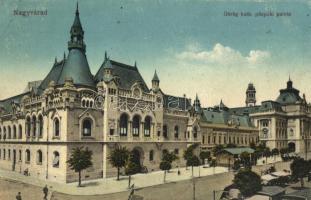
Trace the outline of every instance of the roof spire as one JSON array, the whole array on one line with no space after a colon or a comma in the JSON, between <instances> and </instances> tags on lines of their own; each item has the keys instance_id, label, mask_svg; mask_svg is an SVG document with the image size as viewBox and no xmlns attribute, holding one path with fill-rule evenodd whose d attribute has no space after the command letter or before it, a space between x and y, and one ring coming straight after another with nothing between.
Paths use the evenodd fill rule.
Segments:
<instances>
[{"instance_id":1,"label":"roof spire","mask_svg":"<svg viewBox=\"0 0 311 200\"><path fill-rule=\"evenodd\" d=\"M156 81L159 82L159 79L156 71L155 69L154 75L152 81Z\"/></svg>"},{"instance_id":2,"label":"roof spire","mask_svg":"<svg viewBox=\"0 0 311 200\"><path fill-rule=\"evenodd\" d=\"M135 60L134 67L137 68L137 62Z\"/></svg>"},{"instance_id":3,"label":"roof spire","mask_svg":"<svg viewBox=\"0 0 311 200\"><path fill-rule=\"evenodd\" d=\"M107 51L105 51L105 60L109 59L108 58L107 55Z\"/></svg>"},{"instance_id":4,"label":"roof spire","mask_svg":"<svg viewBox=\"0 0 311 200\"><path fill-rule=\"evenodd\" d=\"M65 61L66 58L66 54L64 50L64 52L63 58Z\"/></svg>"},{"instance_id":5,"label":"roof spire","mask_svg":"<svg viewBox=\"0 0 311 200\"><path fill-rule=\"evenodd\" d=\"M55 57L55 65L57 62L57 57Z\"/></svg>"},{"instance_id":6,"label":"roof spire","mask_svg":"<svg viewBox=\"0 0 311 200\"><path fill-rule=\"evenodd\" d=\"M79 15L79 9L78 2L77 0L76 9L76 15Z\"/></svg>"}]
</instances>

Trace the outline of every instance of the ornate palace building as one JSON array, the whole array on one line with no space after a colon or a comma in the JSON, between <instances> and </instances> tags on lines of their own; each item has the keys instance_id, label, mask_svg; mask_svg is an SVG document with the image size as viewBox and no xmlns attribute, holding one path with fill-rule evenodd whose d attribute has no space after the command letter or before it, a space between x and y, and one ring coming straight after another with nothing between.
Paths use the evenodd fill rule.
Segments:
<instances>
[{"instance_id":1,"label":"ornate palace building","mask_svg":"<svg viewBox=\"0 0 311 200\"><path fill-rule=\"evenodd\" d=\"M50 71L42 81L29 82L24 92L18 95L0 101L0 168L21 173L28 171L31 176L52 181L65 182L77 181L78 175L69 168L66 162L69 158L73 148L80 146L86 147L93 152L93 166L84 171L82 175L83 179L90 179L110 177L116 175L116 169L111 166L108 159L111 151L118 146L123 146L132 151L144 171L158 170L162 155L166 151L175 152L180 158L175 164L183 167L186 163L182 158L184 150L191 144L195 143L202 144L203 149L210 148L217 144L235 143L240 146L246 146L252 142L258 142L258 129L253 126L248 116L235 114L222 103L214 108L201 108L198 96L192 104L190 99L185 96L179 97L168 95L161 89L159 77L155 71L150 89L147 85L139 72L137 65L132 66L115 61L109 58L106 53L102 64L95 75L91 74L86 55L86 46L84 42L84 31L81 24L77 7L73 24L70 30L70 38L68 44L68 56L64 55L62 60L56 60Z\"/></svg>"},{"instance_id":2,"label":"ornate palace building","mask_svg":"<svg viewBox=\"0 0 311 200\"><path fill-rule=\"evenodd\" d=\"M255 98L256 91L252 83L249 85L246 92L246 107L234 108L230 109L230 112L234 114L249 116L254 124L259 130L259 139L267 145L271 149L276 148L280 149L283 148L289 148L297 153L301 152L310 151L311 147L310 145L311 133L311 106L307 103L304 93L301 98L299 90L298 90L293 87L293 82L289 79L286 88L280 90L280 94L275 101L270 100L261 102L261 105L256 105L256 96Z\"/></svg>"}]
</instances>

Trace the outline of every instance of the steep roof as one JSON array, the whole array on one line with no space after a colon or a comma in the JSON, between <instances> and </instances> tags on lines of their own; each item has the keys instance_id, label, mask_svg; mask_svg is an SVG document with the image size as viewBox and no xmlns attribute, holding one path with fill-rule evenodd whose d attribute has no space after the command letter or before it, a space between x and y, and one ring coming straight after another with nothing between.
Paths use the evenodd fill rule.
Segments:
<instances>
[{"instance_id":1,"label":"steep roof","mask_svg":"<svg viewBox=\"0 0 311 200\"><path fill-rule=\"evenodd\" d=\"M29 94L29 92L26 92L21 94L5 99L0 101L0 108L3 108L4 109L4 113L7 114L12 112L12 108L11 103L13 102L19 104L21 103L21 100L24 95Z\"/></svg>"},{"instance_id":2,"label":"steep roof","mask_svg":"<svg viewBox=\"0 0 311 200\"><path fill-rule=\"evenodd\" d=\"M191 100L187 98L183 97L180 97L169 95L164 94L163 99L164 100L163 103L164 108L175 109L180 110L184 110L184 111L188 110L191 106Z\"/></svg>"},{"instance_id":3,"label":"steep roof","mask_svg":"<svg viewBox=\"0 0 311 200\"><path fill-rule=\"evenodd\" d=\"M57 85L61 85L64 84L65 80L70 77L73 79L75 85L81 85L86 86L95 87L93 76L91 73L87 60L86 56L81 50L77 49L71 49L68 56L65 60L64 66L63 66L56 83Z\"/></svg>"},{"instance_id":4,"label":"steep roof","mask_svg":"<svg viewBox=\"0 0 311 200\"><path fill-rule=\"evenodd\" d=\"M119 83L119 87L121 88L130 90L132 85L136 83L136 82L140 82L142 86L142 88L145 92L149 92L149 90L144 80L138 70L137 67L129 65L114 61L114 60L105 59L105 60L99 69L94 78L96 82L103 80L104 76L104 70L106 66L106 62L110 61L112 70L112 75L114 76L118 76L120 81Z\"/></svg>"},{"instance_id":5,"label":"steep roof","mask_svg":"<svg viewBox=\"0 0 311 200\"><path fill-rule=\"evenodd\" d=\"M217 124L230 125L228 124L237 125L243 127L253 127L253 124L252 124L250 119L249 116L245 115L236 115L231 113L227 111L221 111L208 109L204 109L203 111L201 120L204 122L205 122L213 124Z\"/></svg>"}]
</instances>

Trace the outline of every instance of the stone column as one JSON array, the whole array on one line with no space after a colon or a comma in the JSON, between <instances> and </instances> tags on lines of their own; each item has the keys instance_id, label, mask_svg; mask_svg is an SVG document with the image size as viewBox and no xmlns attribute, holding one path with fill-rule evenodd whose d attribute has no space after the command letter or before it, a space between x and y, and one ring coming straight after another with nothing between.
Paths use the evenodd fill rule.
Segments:
<instances>
[{"instance_id":1,"label":"stone column","mask_svg":"<svg viewBox=\"0 0 311 200\"><path fill-rule=\"evenodd\" d=\"M132 132L132 121L128 121L127 132L127 136L128 140L132 140L133 137Z\"/></svg>"}]
</instances>

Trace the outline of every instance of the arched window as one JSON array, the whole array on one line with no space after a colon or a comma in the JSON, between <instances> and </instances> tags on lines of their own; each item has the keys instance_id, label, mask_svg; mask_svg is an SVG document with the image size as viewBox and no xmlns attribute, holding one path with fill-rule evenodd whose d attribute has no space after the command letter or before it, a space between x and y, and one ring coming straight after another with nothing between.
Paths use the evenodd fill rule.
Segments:
<instances>
[{"instance_id":1,"label":"arched window","mask_svg":"<svg viewBox=\"0 0 311 200\"><path fill-rule=\"evenodd\" d=\"M12 127L8 126L8 139L11 139L11 128Z\"/></svg>"},{"instance_id":2,"label":"arched window","mask_svg":"<svg viewBox=\"0 0 311 200\"><path fill-rule=\"evenodd\" d=\"M39 150L37 152L37 164L41 165L42 164L43 156L42 157L42 152L43 151Z\"/></svg>"},{"instance_id":3,"label":"arched window","mask_svg":"<svg viewBox=\"0 0 311 200\"><path fill-rule=\"evenodd\" d=\"M82 100L82 107L85 107L86 105L86 104L85 100Z\"/></svg>"},{"instance_id":4,"label":"arched window","mask_svg":"<svg viewBox=\"0 0 311 200\"><path fill-rule=\"evenodd\" d=\"M164 125L163 128L163 136L164 138L168 138L168 129L167 125Z\"/></svg>"},{"instance_id":5,"label":"arched window","mask_svg":"<svg viewBox=\"0 0 311 200\"><path fill-rule=\"evenodd\" d=\"M38 123L39 127L38 126L39 130L39 137L42 137L43 135L43 119L42 115L39 115L38 119Z\"/></svg>"},{"instance_id":6,"label":"arched window","mask_svg":"<svg viewBox=\"0 0 311 200\"><path fill-rule=\"evenodd\" d=\"M30 155L30 151L28 148L25 152L25 163L30 163L30 159L31 159Z\"/></svg>"},{"instance_id":7,"label":"arched window","mask_svg":"<svg viewBox=\"0 0 311 200\"><path fill-rule=\"evenodd\" d=\"M58 118L57 117L54 121L54 135L55 137L59 137L60 135L60 123Z\"/></svg>"},{"instance_id":8,"label":"arched window","mask_svg":"<svg viewBox=\"0 0 311 200\"><path fill-rule=\"evenodd\" d=\"M125 113L121 115L120 120L120 126L119 124L120 128L120 135L123 136L127 136L128 128L127 129L128 125L128 117Z\"/></svg>"},{"instance_id":9,"label":"arched window","mask_svg":"<svg viewBox=\"0 0 311 200\"><path fill-rule=\"evenodd\" d=\"M90 101L90 106L92 109L93 105L93 101Z\"/></svg>"},{"instance_id":10,"label":"arched window","mask_svg":"<svg viewBox=\"0 0 311 200\"><path fill-rule=\"evenodd\" d=\"M132 123L132 130L133 136L139 136L140 128L140 117L137 115L136 114L133 118Z\"/></svg>"},{"instance_id":11,"label":"arched window","mask_svg":"<svg viewBox=\"0 0 311 200\"><path fill-rule=\"evenodd\" d=\"M32 136L35 137L36 135L37 125L37 121L36 116L33 116L32 121L32 127L33 125L32 130Z\"/></svg>"},{"instance_id":12,"label":"arched window","mask_svg":"<svg viewBox=\"0 0 311 200\"><path fill-rule=\"evenodd\" d=\"M149 155L149 161L153 161L154 159L154 151L152 150L150 150Z\"/></svg>"},{"instance_id":13,"label":"arched window","mask_svg":"<svg viewBox=\"0 0 311 200\"><path fill-rule=\"evenodd\" d=\"M22 125L19 125L18 138L18 139L22 139Z\"/></svg>"},{"instance_id":14,"label":"arched window","mask_svg":"<svg viewBox=\"0 0 311 200\"><path fill-rule=\"evenodd\" d=\"M86 103L86 107L89 107L89 100L87 100Z\"/></svg>"},{"instance_id":15,"label":"arched window","mask_svg":"<svg viewBox=\"0 0 311 200\"><path fill-rule=\"evenodd\" d=\"M6 129L7 128L3 127L3 140L6 140Z\"/></svg>"},{"instance_id":16,"label":"arched window","mask_svg":"<svg viewBox=\"0 0 311 200\"><path fill-rule=\"evenodd\" d=\"M58 168L59 166L59 159L60 157L58 152L56 150L53 154L54 158L53 156L53 167L54 167Z\"/></svg>"},{"instance_id":17,"label":"arched window","mask_svg":"<svg viewBox=\"0 0 311 200\"><path fill-rule=\"evenodd\" d=\"M176 125L174 128L174 135L175 139L178 139L179 135L179 127Z\"/></svg>"},{"instance_id":18,"label":"arched window","mask_svg":"<svg viewBox=\"0 0 311 200\"><path fill-rule=\"evenodd\" d=\"M144 129L144 135L146 136L150 136L151 124L151 117L150 116L146 116L145 118Z\"/></svg>"},{"instance_id":19,"label":"arched window","mask_svg":"<svg viewBox=\"0 0 311 200\"><path fill-rule=\"evenodd\" d=\"M26 118L26 136L29 137L30 137L30 136L31 132L30 134L31 128L31 120L29 116Z\"/></svg>"},{"instance_id":20,"label":"arched window","mask_svg":"<svg viewBox=\"0 0 311 200\"><path fill-rule=\"evenodd\" d=\"M84 119L82 125L82 136L91 136L92 126L92 121L89 119Z\"/></svg>"},{"instance_id":21,"label":"arched window","mask_svg":"<svg viewBox=\"0 0 311 200\"><path fill-rule=\"evenodd\" d=\"M197 134L198 130L196 125L193 130L193 137L196 138L197 138Z\"/></svg>"},{"instance_id":22,"label":"arched window","mask_svg":"<svg viewBox=\"0 0 311 200\"><path fill-rule=\"evenodd\" d=\"M22 161L22 150L19 150L19 161Z\"/></svg>"},{"instance_id":23,"label":"arched window","mask_svg":"<svg viewBox=\"0 0 311 200\"><path fill-rule=\"evenodd\" d=\"M13 128L13 139L16 139L17 134L16 136L17 130L16 129L16 125L14 125Z\"/></svg>"}]
</instances>

